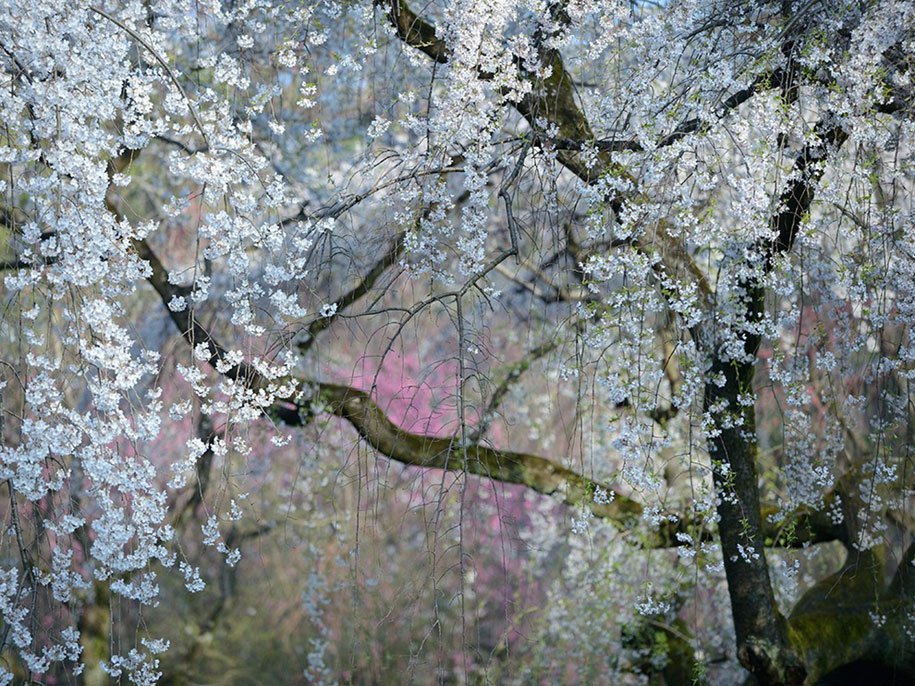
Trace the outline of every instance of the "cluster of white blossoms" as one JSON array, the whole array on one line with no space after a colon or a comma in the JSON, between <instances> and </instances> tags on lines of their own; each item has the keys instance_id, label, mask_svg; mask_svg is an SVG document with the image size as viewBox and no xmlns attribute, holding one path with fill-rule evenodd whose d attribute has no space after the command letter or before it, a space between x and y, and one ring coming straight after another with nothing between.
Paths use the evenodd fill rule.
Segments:
<instances>
[{"instance_id":1,"label":"cluster of white blossoms","mask_svg":"<svg viewBox=\"0 0 915 686\"><path fill-rule=\"evenodd\" d=\"M176 315L204 307L215 290L229 306L228 320L251 340L266 332L253 316L258 299L269 298L285 322L300 322L306 310L290 300L290 281L298 277L309 250L311 227L279 229L292 202L287 185L252 141L266 106L280 92L251 81L248 74L257 59L285 65L266 27L288 31L291 39L308 39L292 28L323 8L292 10L254 1L224 14L218 2L205 10L180 2L79 4L52 2L6 2L0 8L2 146L4 219L19 265L4 275L5 306L20 313L3 319L4 336L20 340L15 376L18 421L14 440L0 447L0 475L10 486L9 512L18 544L51 531L49 567L37 558L18 570L13 557L4 557L5 573L12 585L0 613L25 664L35 675L48 671L51 660L79 660L80 646L73 638L80 605L93 602L93 582L107 582L112 594L144 604L156 604L159 590L155 565L175 565L174 533L167 521L169 490L182 486L202 454L214 445L192 440L168 487L163 482L162 466L145 450L176 430L161 398L163 358L143 341L148 334L131 323L134 297L153 278L172 288L167 310ZM243 424L295 389L286 382L295 356L282 359L229 352L222 363L231 366L245 359L268 384L253 390L240 379L216 381L187 355L186 377L200 398L203 411ZM207 247L187 264L175 263L171 254L151 263L147 255L161 243L161 230L188 212L198 212L197 236ZM169 176L155 191L165 210L153 219L138 219L128 199L147 164ZM109 674L129 673L138 684L155 681L156 663L139 645L126 656L109 658ZM78 611L52 613L28 600L42 584L51 588L54 600ZM228 38L234 31L253 56L223 52L214 37ZM35 610L61 619L41 636L30 633ZM198 571L181 563L191 591L202 588ZM234 565L239 551L226 547L217 533L211 541ZM195 87L188 74L212 68L212 81ZM30 506L43 513L37 522L16 517ZM216 261L222 270L215 285L206 264Z\"/></svg>"},{"instance_id":2,"label":"cluster of white blossoms","mask_svg":"<svg viewBox=\"0 0 915 686\"><path fill-rule=\"evenodd\" d=\"M437 26L429 36L419 16L399 21L370 2L247 2L0 0L0 218L16 261L3 273L3 413L9 415L0 456L11 542L0 558L0 616L22 661L36 675L63 661L79 662L76 607L93 602L97 584L138 605L155 605L163 569L197 592L205 586L200 570L184 558L169 518L176 491L191 486L201 461L252 452L244 429L301 396L294 342L308 342L352 304L330 290L353 286L348 269L392 238L398 246L389 263L458 287L454 302L478 291L490 310L517 311L495 269L510 258L534 275L521 291L554 296L529 318L560 323L576 348L565 375L578 398L611 417L595 430L593 472L609 473L646 502L644 526L677 522L664 508L669 498L712 523L712 473L727 484L728 466L709 463L707 442L728 432L777 455L779 514L835 503L839 462L853 463L858 475L856 545L866 550L885 537L884 511L898 505L899 453L912 414L907 385L915 376L914 208L895 197L912 190L914 123L894 115L911 93L915 47L915 2L807 2L792 20L779 19L783 2L673 2L659 10L621 1L449 0L414 8ZM108 674L153 684L164 643L149 640L107 660ZM218 417L226 435L181 438L183 455L164 466L150 448L196 413ZM199 538L233 567L242 555L226 535L240 508L224 499L207 517ZM58 619L40 637L33 629L31 597L46 586ZM678 540L718 578L720 549L680 531ZM585 637L595 618L554 597L550 609ZM168 352L143 309L152 301L158 318L183 337L181 353ZM573 543L572 576L597 587L584 544ZM672 605L648 588L635 608L644 615L668 615ZM724 398L729 370L756 364L756 378ZM328 680L324 635L312 645L310 675ZM754 406L776 406L779 428L751 427ZM674 496L669 463L698 478ZM576 534L591 531L591 511L571 519ZM744 540L737 556L749 564L762 552ZM626 558L614 549L599 557L606 568ZM598 490L593 503L610 506L614 493ZM618 612L617 602L603 597L600 612ZM582 377L594 379L594 395L579 390Z\"/></svg>"}]
</instances>

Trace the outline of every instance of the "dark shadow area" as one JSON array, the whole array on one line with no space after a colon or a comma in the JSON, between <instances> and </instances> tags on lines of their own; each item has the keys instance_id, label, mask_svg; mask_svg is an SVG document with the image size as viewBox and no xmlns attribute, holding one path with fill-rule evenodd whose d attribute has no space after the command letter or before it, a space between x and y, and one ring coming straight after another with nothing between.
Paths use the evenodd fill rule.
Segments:
<instances>
[{"instance_id":1,"label":"dark shadow area","mask_svg":"<svg viewBox=\"0 0 915 686\"><path fill-rule=\"evenodd\" d=\"M816 686L857 686L861 685L876 686L915 686L915 679L911 674L899 673L892 668L880 663L865 661L859 661L844 666L837 670L827 675L817 682Z\"/></svg>"}]
</instances>

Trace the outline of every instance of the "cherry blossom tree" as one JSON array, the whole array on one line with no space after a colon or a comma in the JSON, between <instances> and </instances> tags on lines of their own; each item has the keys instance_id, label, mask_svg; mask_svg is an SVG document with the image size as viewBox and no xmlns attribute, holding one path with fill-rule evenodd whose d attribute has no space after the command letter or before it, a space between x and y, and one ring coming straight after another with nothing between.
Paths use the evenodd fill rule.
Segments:
<instances>
[{"instance_id":1,"label":"cherry blossom tree","mask_svg":"<svg viewBox=\"0 0 915 686\"><path fill-rule=\"evenodd\" d=\"M219 574L227 599L246 546L276 526L252 492L252 479L295 490L280 455L325 456L361 444L353 512L379 465L395 464L436 484L428 529L459 550L453 622L466 618L480 572L465 551L465 519L485 510L478 484L500 485L549 505L518 520L519 535L536 550L566 540L566 591L549 591L538 652L517 674L575 682L609 680L570 663L566 639L602 653L614 679L713 680L717 655L761 684L811 684L866 664L915 679L915 522L912 518L915 324L915 90L915 4L909 0L675 0L664 2L513 0L242 2L3 0L0 18L3 292L0 605L3 683L64 673L87 683L181 681L164 666L175 652L192 661L200 643L170 644L139 621L131 642L115 640L119 620L112 598L138 609L155 607L175 578L193 595ZM318 572L300 582L315 626L331 626ZM346 681L325 663L328 640L312 640L307 682ZM222 600L195 620L198 639L218 621ZM402 389L405 378L440 389L420 401ZM323 468L304 458L298 468L303 484ZM341 505L313 500L314 522ZM441 523L447 500L459 515L454 530ZM725 583L726 603L709 600Z\"/></svg>"}]
</instances>

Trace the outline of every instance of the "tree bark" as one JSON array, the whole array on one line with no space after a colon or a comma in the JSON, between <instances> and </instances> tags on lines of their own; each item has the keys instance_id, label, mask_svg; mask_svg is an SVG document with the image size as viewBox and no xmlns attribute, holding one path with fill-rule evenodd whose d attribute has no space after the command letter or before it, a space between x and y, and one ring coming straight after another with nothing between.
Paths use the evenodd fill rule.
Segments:
<instances>
[{"instance_id":1,"label":"tree bark","mask_svg":"<svg viewBox=\"0 0 915 686\"><path fill-rule=\"evenodd\" d=\"M706 412L711 412L719 433L708 441L708 449L713 467L713 479L718 499L719 531L736 635L739 661L764 685L802 685L807 674L788 637L787 623L777 608L767 563L758 487L755 408L753 404L741 403L741 396L753 398L754 361L761 341L758 335L747 333L745 343L746 360L724 360L716 353L705 389L704 403ZM763 293L760 288L749 286L747 307L754 320L763 311ZM723 375L724 385L715 384Z\"/></svg>"}]
</instances>

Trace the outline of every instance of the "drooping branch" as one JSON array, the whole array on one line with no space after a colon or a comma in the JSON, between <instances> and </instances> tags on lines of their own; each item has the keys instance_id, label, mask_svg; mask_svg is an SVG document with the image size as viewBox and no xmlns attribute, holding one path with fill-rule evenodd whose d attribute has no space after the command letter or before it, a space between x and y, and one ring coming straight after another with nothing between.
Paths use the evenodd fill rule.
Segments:
<instances>
[{"instance_id":1,"label":"drooping branch","mask_svg":"<svg viewBox=\"0 0 915 686\"><path fill-rule=\"evenodd\" d=\"M523 356L523 358L510 366L499 383L495 387L483 412L480 423L470 434L471 440L475 442L485 435L495 418L496 412L512 387L524 373L529 370L533 362L546 356L558 348L558 340L552 339L536 347Z\"/></svg>"},{"instance_id":2,"label":"drooping branch","mask_svg":"<svg viewBox=\"0 0 915 686\"><path fill-rule=\"evenodd\" d=\"M786 516L779 516L780 508L772 505L761 505L761 530L764 546L768 548L804 548L810 545L835 541L846 543L848 539L846 528L843 523L836 523L828 511L835 501L836 493L829 493L824 499L824 508L814 509L804 506L798 508Z\"/></svg>"},{"instance_id":3,"label":"drooping branch","mask_svg":"<svg viewBox=\"0 0 915 686\"><path fill-rule=\"evenodd\" d=\"M533 274L533 278L529 280L521 278L517 268L513 269L506 265L501 265L496 269L500 274L530 293L536 298L546 304L562 302L582 302L594 297L593 293L580 286L559 286L549 283L548 277L535 265L530 264L524 260L520 260L521 266ZM541 283L546 285L541 287Z\"/></svg>"},{"instance_id":4,"label":"drooping branch","mask_svg":"<svg viewBox=\"0 0 915 686\"><path fill-rule=\"evenodd\" d=\"M538 138L548 143L558 150L583 151L589 147L601 152L644 152L644 147L637 139L602 139L588 140L554 137L538 134ZM722 117L740 106L762 90L780 88L785 80L785 71L778 69L770 73L764 74L758 77L748 86L734 93L721 102L717 116ZM711 124L711 120L694 117L680 121L672 131L654 144L656 149L668 147L693 134L707 132Z\"/></svg>"},{"instance_id":5,"label":"drooping branch","mask_svg":"<svg viewBox=\"0 0 915 686\"><path fill-rule=\"evenodd\" d=\"M201 121L194 104L187 95L177 76L164 58L139 34L121 21L102 10L91 6L89 10L115 25L127 34L147 51L163 69L187 106L196 127L202 137L208 149L209 145L207 133Z\"/></svg>"},{"instance_id":6,"label":"drooping branch","mask_svg":"<svg viewBox=\"0 0 915 686\"><path fill-rule=\"evenodd\" d=\"M37 268L39 265L50 266L58 262L57 257L36 256L28 260L15 256L9 259L0 261L0 272ZM0 206L0 229L12 236L18 235L21 231L20 227L28 220L21 211L15 208L9 208L5 206ZM55 233L48 231L39 235L42 240L50 238Z\"/></svg>"},{"instance_id":7,"label":"drooping branch","mask_svg":"<svg viewBox=\"0 0 915 686\"><path fill-rule=\"evenodd\" d=\"M215 453L213 449L213 442L217 434L211 418L206 414L201 414L197 426L197 436L206 446L206 448L195 464L195 479L189 488L189 497L178 509L178 501L172 501L169 508L178 512L173 519L175 528L180 530L187 521L195 515L197 507L202 504L210 482Z\"/></svg>"},{"instance_id":8,"label":"drooping branch","mask_svg":"<svg viewBox=\"0 0 915 686\"><path fill-rule=\"evenodd\" d=\"M36 267L36 263L27 261L20 259L14 259L0 262L0 272L20 270L21 269L28 269ZM49 266L55 263L57 259L50 258L46 258L41 264Z\"/></svg>"}]
</instances>

